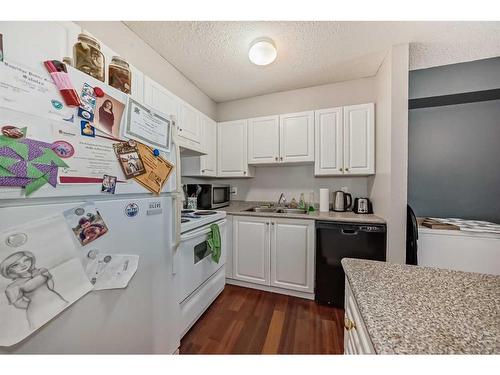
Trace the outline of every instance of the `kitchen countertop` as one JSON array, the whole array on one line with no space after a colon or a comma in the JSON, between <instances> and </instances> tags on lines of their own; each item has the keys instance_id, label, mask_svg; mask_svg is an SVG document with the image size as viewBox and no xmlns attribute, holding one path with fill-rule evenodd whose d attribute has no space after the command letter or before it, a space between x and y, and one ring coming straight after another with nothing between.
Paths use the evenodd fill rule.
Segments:
<instances>
[{"instance_id":1,"label":"kitchen countertop","mask_svg":"<svg viewBox=\"0 0 500 375\"><path fill-rule=\"evenodd\" d=\"M260 205L263 202L237 201L231 201L229 206L218 209L225 211L230 215L252 216L265 217L280 217L285 218L308 219L323 221L345 222L356 223L381 224L385 224L385 220L373 214L356 214L352 212L332 212L334 211L324 212L315 211L310 214L268 213L270 212L250 212L246 210Z\"/></svg>"},{"instance_id":2,"label":"kitchen countertop","mask_svg":"<svg viewBox=\"0 0 500 375\"><path fill-rule=\"evenodd\" d=\"M376 353L389 354L500 354L500 276L465 272L364 260L344 258L342 264Z\"/></svg>"}]
</instances>

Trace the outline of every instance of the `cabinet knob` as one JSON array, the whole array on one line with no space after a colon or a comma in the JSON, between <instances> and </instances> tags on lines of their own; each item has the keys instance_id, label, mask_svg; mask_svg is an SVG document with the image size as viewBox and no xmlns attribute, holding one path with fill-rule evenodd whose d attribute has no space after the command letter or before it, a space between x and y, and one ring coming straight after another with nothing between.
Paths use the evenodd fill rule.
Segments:
<instances>
[{"instance_id":1,"label":"cabinet knob","mask_svg":"<svg viewBox=\"0 0 500 375\"><path fill-rule=\"evenodd\" d=\"M278 161L278 157L275 157L275 161Z\"/></svg>"},{"instance_id":2,"label":"cabinet knob","mask_svg":"<svg viewBox=\"0 0 500 375\"><path fill-rule=\"evenodd\" d=\"M344 326L346 330L356 329L356 327L355 323L351 319L345 318L344 322Z\"/></svg>"},{"instance_id":3,"label":"cabinet knob","mask_svg":"<svg viewBox=\"0 0 500 375\"><path fill-rule=\"evenodd\" d=\"M349 168L345 168L346 171L349 171Z\"/></svg>"},{"instance_id":4,"label":"cabinet knob","mask_svg":"<svg viewBox=\"0 0 500 375\"><path fill-rule=\"evenodd\" d=\"M182 132L182 129L179 129L180 132Z\"/></svg>"},{"instance_id":5,"label":"cabinet knob","mask_svg":"<svg viewBox=\"0 0 500 375\"><path fill-rule=\"evenodd\" d=\"M269 222L266 222L266 225L269 226Z\"/></svg>"},{"instance_id":6,"label":"cabinet knob","mask_svg":"<svg viewBox=\"0 0 500 375\"><path fill-rule=\"evenodd\" d=\"M343 170L343 168L340 168L341 173Z\"/></svg>"},{"instance_id":7,"label":"cabinet knob","mask_svg":"<svg viewBox=\"0 0 500 375\"><path fill-rule=\"evenodd\" d=\"M280 157L280 161L283 161L283 157Z\"/></svg>"},{"instance_id":8,"label":"cabinet knob","mask_svg":"<svg viewBox=\"0 0 500 375\"><path fill-rule=\"evenodd\" d=\"M247 172L245 171L243 171L243 173L245 176Z\"/></svg>"},{"instance_id":9,"label":"cabinet knob","mask_svg":"<svg viewBox=\"0 0 500 375\"><path fill-rule=\"evenodd\" d=\"M275 223L274 222L271 223L274 227Z\"/></svg>"},{"instance_id":10,"label":"cabinet knob","mask_svg":"<svg viewBox=\"0 0 500 375\"><path fill-rule=\"evenodd\" d=\"M205 173L205 169L204 169L200 172Z\"/></svg>"}]
</instances>

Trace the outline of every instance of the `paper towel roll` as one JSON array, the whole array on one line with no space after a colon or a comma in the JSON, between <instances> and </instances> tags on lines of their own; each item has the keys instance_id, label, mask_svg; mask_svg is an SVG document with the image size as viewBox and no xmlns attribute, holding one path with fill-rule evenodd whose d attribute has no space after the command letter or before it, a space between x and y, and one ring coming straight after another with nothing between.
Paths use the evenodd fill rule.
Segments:
<instances>
[{"instance_id":1,"label":"paper towel roll","mask_svg":"<svg viewBox=\"0 0 500 375\"><path fill-rule=\"evenodd\" d=\"M320 190L320 203L319 208L320 212L328 212L329 210L329 189L327 188L323 188L321 189Z\"/></svg>"}]
</instances>

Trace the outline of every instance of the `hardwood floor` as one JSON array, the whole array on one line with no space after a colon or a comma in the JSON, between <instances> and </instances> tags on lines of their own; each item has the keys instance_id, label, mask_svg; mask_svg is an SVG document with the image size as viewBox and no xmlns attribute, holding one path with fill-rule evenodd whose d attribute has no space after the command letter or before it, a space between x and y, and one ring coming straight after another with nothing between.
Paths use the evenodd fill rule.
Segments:
<instances>
[{"instance_id":1,"label":"hardwood floor","mask_svg":"<svg viewBox=\"0 0 500 375\"><path fill-rule=\"evenodd\" d=\"M226 285L225 289L181 341L180 354L343 354L343 326L344 310L321 305L309 300L230 285Z\"/></svg>"}]
</instances>

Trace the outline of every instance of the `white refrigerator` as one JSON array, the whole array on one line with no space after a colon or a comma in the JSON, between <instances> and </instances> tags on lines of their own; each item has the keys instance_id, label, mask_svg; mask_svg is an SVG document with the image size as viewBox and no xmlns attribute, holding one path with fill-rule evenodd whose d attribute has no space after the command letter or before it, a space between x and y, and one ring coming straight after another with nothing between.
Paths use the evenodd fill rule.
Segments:
<instances>
[{"instance_id":1,"label":"white refrigerator","mask_svg":"<svg viewBox=\"0 0 500 375\"><path fill-rule=\"evenodd\" d=\"M0 233L21 224L55 214L60 214L85 202L93 202L109 229L107 233L81 249L82 261L89 250L97 250L101 253L139 255L137 271L126 288L109 290L91 291L22 341L12 346L0 346L0 354L12 353L35 354L106 354L123 353L138 354L145 353L172 354L178 349L180 338L178 328L179 310L174 283L173 251L179 238L180 225L177 182L179 170L174 170L159 197L154 196L136 182L117 184L115 195L101 194L99 184L59 185L55 188L47 185L26 198L21 189L0 187ZM83 82L100 85L90 77L78 72L71 76L76 87L81 87ZM50 140L50 130L31 124L35 134L41 140ZM171 151L162 155L176 166L178 151L172 144ZM127 96L106 85L106 92L125 101ZM130 204L135 208L136 214L130 216ZM58 232L53 232L53 240L58 242ZM7 298L2 292L0 298Z\"/></svg>"}]
</instances>

